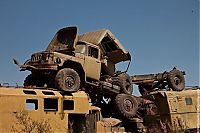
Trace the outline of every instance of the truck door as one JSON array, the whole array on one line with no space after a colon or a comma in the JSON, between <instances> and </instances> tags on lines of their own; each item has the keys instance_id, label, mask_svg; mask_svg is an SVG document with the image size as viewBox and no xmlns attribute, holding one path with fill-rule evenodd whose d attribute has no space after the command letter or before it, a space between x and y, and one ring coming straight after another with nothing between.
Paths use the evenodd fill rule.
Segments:
<instances>
[{"instance_id":1,"label":"truck door","mask_svg":"<svg viewBox=\"0 0 200 133\"><path fill-rule=\"evenodd\" d=\"M88 45L87 55L85 57L84 69L86 74L87 78L95 80L99 80L100 76L101 65L100 56L100 52L98 48L94 46Z\"/></svg>"}]
</instances>

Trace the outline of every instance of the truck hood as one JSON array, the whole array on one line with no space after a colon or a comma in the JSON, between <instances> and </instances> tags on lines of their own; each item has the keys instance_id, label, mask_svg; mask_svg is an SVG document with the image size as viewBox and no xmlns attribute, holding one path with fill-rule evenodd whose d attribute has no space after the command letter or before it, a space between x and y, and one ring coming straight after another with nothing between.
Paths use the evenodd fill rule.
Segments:
<instances>
[{"instance_id":1,"label":"truck hood","mask_svg":"<svg viewBox=\"0 0 200 133\"><path fill-rule=\"evenodd\" d=\"M78 31L77 27L65 27L67 28L63 28L58 31L53 38L47 48L46 51L52 51L67 50L74 50L78 39Z\"/></svg>"},{"instance_id":2,"label":"truck hood","mask_svg":"<svg viewBox=\"0 0 200 133\"><path fill-rule=\"evenodd\" d=\"M119 41L118 41L110 31L106 29L103 29L92 32L90 32L80 35L79 34L78 41L82 41L91 43L97 45L101 48L102 52L103 55L108 57L110 60L112 62L116 64L117 63L123 61L131 60L131 57L128 51L126 51Z\"/></svg>"}]
</instances>

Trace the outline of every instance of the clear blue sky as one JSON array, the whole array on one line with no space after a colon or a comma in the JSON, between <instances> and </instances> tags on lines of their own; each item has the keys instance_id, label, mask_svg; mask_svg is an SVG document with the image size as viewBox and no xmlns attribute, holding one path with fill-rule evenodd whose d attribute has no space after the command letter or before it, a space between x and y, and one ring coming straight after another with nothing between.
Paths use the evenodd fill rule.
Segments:
<instances>
[{"instance_id":1,"label":"clear blue sky","mask_svg":"<svg viewBox=\"0 0 200 133\"><path fill-rule=\"evenodd\" d=\"M95 30L102 28L109 28L124 46L132 55L133 59L129 71L130 75L162 72L171 69L175 66L182 70L186 71L186 85L199 85L199 0L133 0L121 1L109 0L111 1L101 0L97 1L91 0L82 0L78 1L66 0L34 0L30 1L24 0L0 0L0 41L1 45L0 60L1 67L0 72L0 83L9 82L12 86L16 83L22 85L24 78L30 73L26 72L20 72L18 68L13 63L12 59L15 58L23 62L28 59L33 52L41 51L45 49L57 30L63 27L70 26L79 26L79 33L82 33Z\"/></svg>"}]
</instances>

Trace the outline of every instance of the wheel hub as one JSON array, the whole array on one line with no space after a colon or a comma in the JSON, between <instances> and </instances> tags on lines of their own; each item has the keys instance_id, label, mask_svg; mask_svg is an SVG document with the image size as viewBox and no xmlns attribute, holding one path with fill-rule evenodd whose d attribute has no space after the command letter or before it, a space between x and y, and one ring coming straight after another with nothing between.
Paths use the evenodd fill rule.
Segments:
<instances>
[{"instance_id":1,"label":"wheel hub","mask_svg":"<svg viewBox=\"0 0 200 133\"><path fill-rule=\"evenodd\" d=\"M65 82L66 86L71 87L74 85L75 85L75 80L72 76L68 76L65 78Z\"/></svg>"},{"instance_id":2,"label":"wheel hub","mask_svg":"<svg viewBox=\"0 0 200 133\"><path fill-rule=\"evenodd\" d=\"M175 77L174 80L175 84L178 85L179 85L181 81L180 80L178 77Z\"/></svg>"},{"instance_id":3,"label":"wheel hub","mask_svg":"<svg viewBox=\"0 0 200 133\"><path fill-rule=\"evenodd\" d=\"M132 110L133 106L132 102L128 99L125 99L124 102L124 107L126 111L130 112Z\"/></svg>"}]
</instances>

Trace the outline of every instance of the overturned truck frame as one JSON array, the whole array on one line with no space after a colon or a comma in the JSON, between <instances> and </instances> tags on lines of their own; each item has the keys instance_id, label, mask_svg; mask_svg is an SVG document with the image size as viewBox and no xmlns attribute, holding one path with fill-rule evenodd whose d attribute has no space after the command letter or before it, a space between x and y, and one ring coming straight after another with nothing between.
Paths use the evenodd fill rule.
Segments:
<instances>
[{"instance_id":1,"label":"overturned truck frame","mask_svg":"<svg viewBox=\"0 0 200 133\"><path fill-rule=\"evenodd\" d=\"M132 81L132 83L138 85L139 91L142 94L140 95L145 95L149 93L150 92L157 90L161 90L163 89L168 90L172 89L174 91L182 91L185 87L185 77L184 79L185 72L179 70L175 68L174 69L168 72L166 71L162 73L153 74L139 75L135 75L131 77Z\"/></svg>"}]
</instances>

